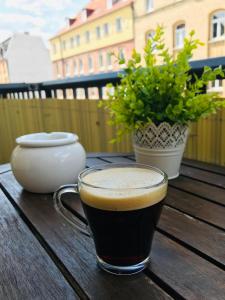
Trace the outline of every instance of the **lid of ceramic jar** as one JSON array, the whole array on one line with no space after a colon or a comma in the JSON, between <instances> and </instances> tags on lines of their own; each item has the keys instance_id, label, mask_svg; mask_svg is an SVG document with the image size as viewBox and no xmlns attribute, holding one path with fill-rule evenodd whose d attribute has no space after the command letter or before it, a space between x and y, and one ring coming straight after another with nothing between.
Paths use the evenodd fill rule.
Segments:
<instances>
[{"instance_id":1,"label":"lid of ceramic jar","mask_svg":"<svg viewBox=\"0 0 225 300\"><path fill-rule=\"evenodd\" d=\"M16 139L16 143L21 146L28 147L47 147L65 145L74 143L78 141L78 136L72 133L64 132L53 132L49 133L41 132L43 133L38 133L30 134L19 137Z\"/></svg>"}]
</instances>

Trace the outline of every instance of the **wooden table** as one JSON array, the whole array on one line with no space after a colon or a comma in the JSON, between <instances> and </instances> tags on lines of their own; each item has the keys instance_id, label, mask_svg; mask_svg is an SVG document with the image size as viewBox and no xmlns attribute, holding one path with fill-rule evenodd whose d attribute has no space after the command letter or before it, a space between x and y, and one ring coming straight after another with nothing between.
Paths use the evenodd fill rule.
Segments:
<instances>
[{"instance_id":1,"label":"wooden table","mask_svg":"<svg viewBox=\"0 0 225 300\"><path fill-rule=\"evenodd\" d=\"M151 299L225 299L225 168L193 161L185 160L182 166L181 175L178 179L170 181L168 195L154 239L149 268L138 275L130 277L117 277L101 271L96 265L93 241L89 238L75 230L56 213L53 206L52 195L44 195L34 194L24 191L14 178L8 164L0 166L0 283L0 300L13 299L82 299ZM87 162L88 166L110 162L129 162L133 159L130 155L103 154L89 155ZM70 196L65 201L68 207L78 216L85 221L79 201L75 206Z\"/></svg>"}]
</instances>

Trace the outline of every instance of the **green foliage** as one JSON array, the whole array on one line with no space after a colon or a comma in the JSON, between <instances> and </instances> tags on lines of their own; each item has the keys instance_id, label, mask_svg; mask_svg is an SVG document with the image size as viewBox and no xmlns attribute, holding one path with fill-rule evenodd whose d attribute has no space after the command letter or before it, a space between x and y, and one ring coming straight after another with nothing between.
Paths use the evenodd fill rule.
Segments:
<instances>
[{"instance_id":1,"label":"green foliage","mask_svg":"<svg viewBox=\"0 0 225 300\"><path fill-rule=\"evenodd\" d=\"M153 122L157 124L165 121L171 124L177 123L186 124L192 121L197 121L200 117L204 117L216 112L219 107L225 107L225 101L218 100L218 95L215 93L202 94L206 85L212 80L215 80L217 75L224 75L223 70L219 67L213 70L206 66L201 76L193 75L189 75L190 66L189 62L195 49L202 44L198 39L193 39L194 31L190 32L189 36L184 41L184 47L180 50L175 60L166 48L163 39L164 30L158 26L154 38L149 40L144 49L144 53L143 57L133 49L132 58L128 60L119 60L119 64L125 64L125 74L121 75L121 83L114 88L114 93L108 95L109 99L100 103L100 105L105 107L109 110L111 117L111 124L117 125L120 129L118 131L118 138L124 133L147 125ZM145 64L145 67L142 66L142 60ZM160 60L160 66L156 64ZM107 86L111 88L112 84Z\"/></svg>"}]
</instances>

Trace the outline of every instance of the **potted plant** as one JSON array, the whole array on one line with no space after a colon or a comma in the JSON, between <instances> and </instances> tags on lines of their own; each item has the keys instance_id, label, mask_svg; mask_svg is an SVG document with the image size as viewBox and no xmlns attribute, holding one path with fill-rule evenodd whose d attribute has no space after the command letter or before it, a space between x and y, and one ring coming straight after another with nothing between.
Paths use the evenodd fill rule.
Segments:
<instances>
[{"instance_id":1,"label":"potted plant","mask_svg":"<svg viewBox=\"0 0 225 300\"><path fill-rule=\"evenodd\" d=\"M190 75L190 60L195 49L202 44L198 39L194 39L194 31L190 32L189 36L184 41L184 46L179 52L175 58L165 46L163 39L163 29L158 26L155 36L148 41L144 49L144 53L143 57L133 49L132 58L128 60L123 59L119 59L120 65L125 65L124 72L121 76L121 83L114 87L114 92L110 94L108 100L102 101L102 105L106 107L109 111L111 116L111 124L118 126L117 139L121 139L124 133L129 132L133 132L133 142L136 160L141 163L150 164L158 167L165 171L170 179L177 177L179 174L179 169L187 138L189 124L196 121L200 118L216 112L221 106L225 107L225 101L219 99L217 93L203 93L209 81L215 80L218 76L224 76L223 70L219 67L213 70L206 66L200 76L195 75Z\"/></svg>"}]
</instances>

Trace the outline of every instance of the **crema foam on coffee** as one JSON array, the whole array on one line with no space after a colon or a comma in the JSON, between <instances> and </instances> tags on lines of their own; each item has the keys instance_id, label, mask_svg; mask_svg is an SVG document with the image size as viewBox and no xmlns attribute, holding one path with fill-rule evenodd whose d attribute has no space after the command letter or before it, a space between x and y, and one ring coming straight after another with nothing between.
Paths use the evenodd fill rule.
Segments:
<instances>
[{"instance_id":1,"label":"crema foam on coffee","mask_svg":"<svg viewBox=\"0 0 225 300\"><path fill-rule=\"evenodd\" d=\"M84 203L95 208L114 211L124 211L140 209L156 204L165 198L167 190L167 182L163 182L164 176L153 169L141 168L118 167L101 170L87 174L82 180L84 184L81 184L80 191L80 195ZM159 184L159 186L153 186Z\"/></svg>"}]
</instances>

